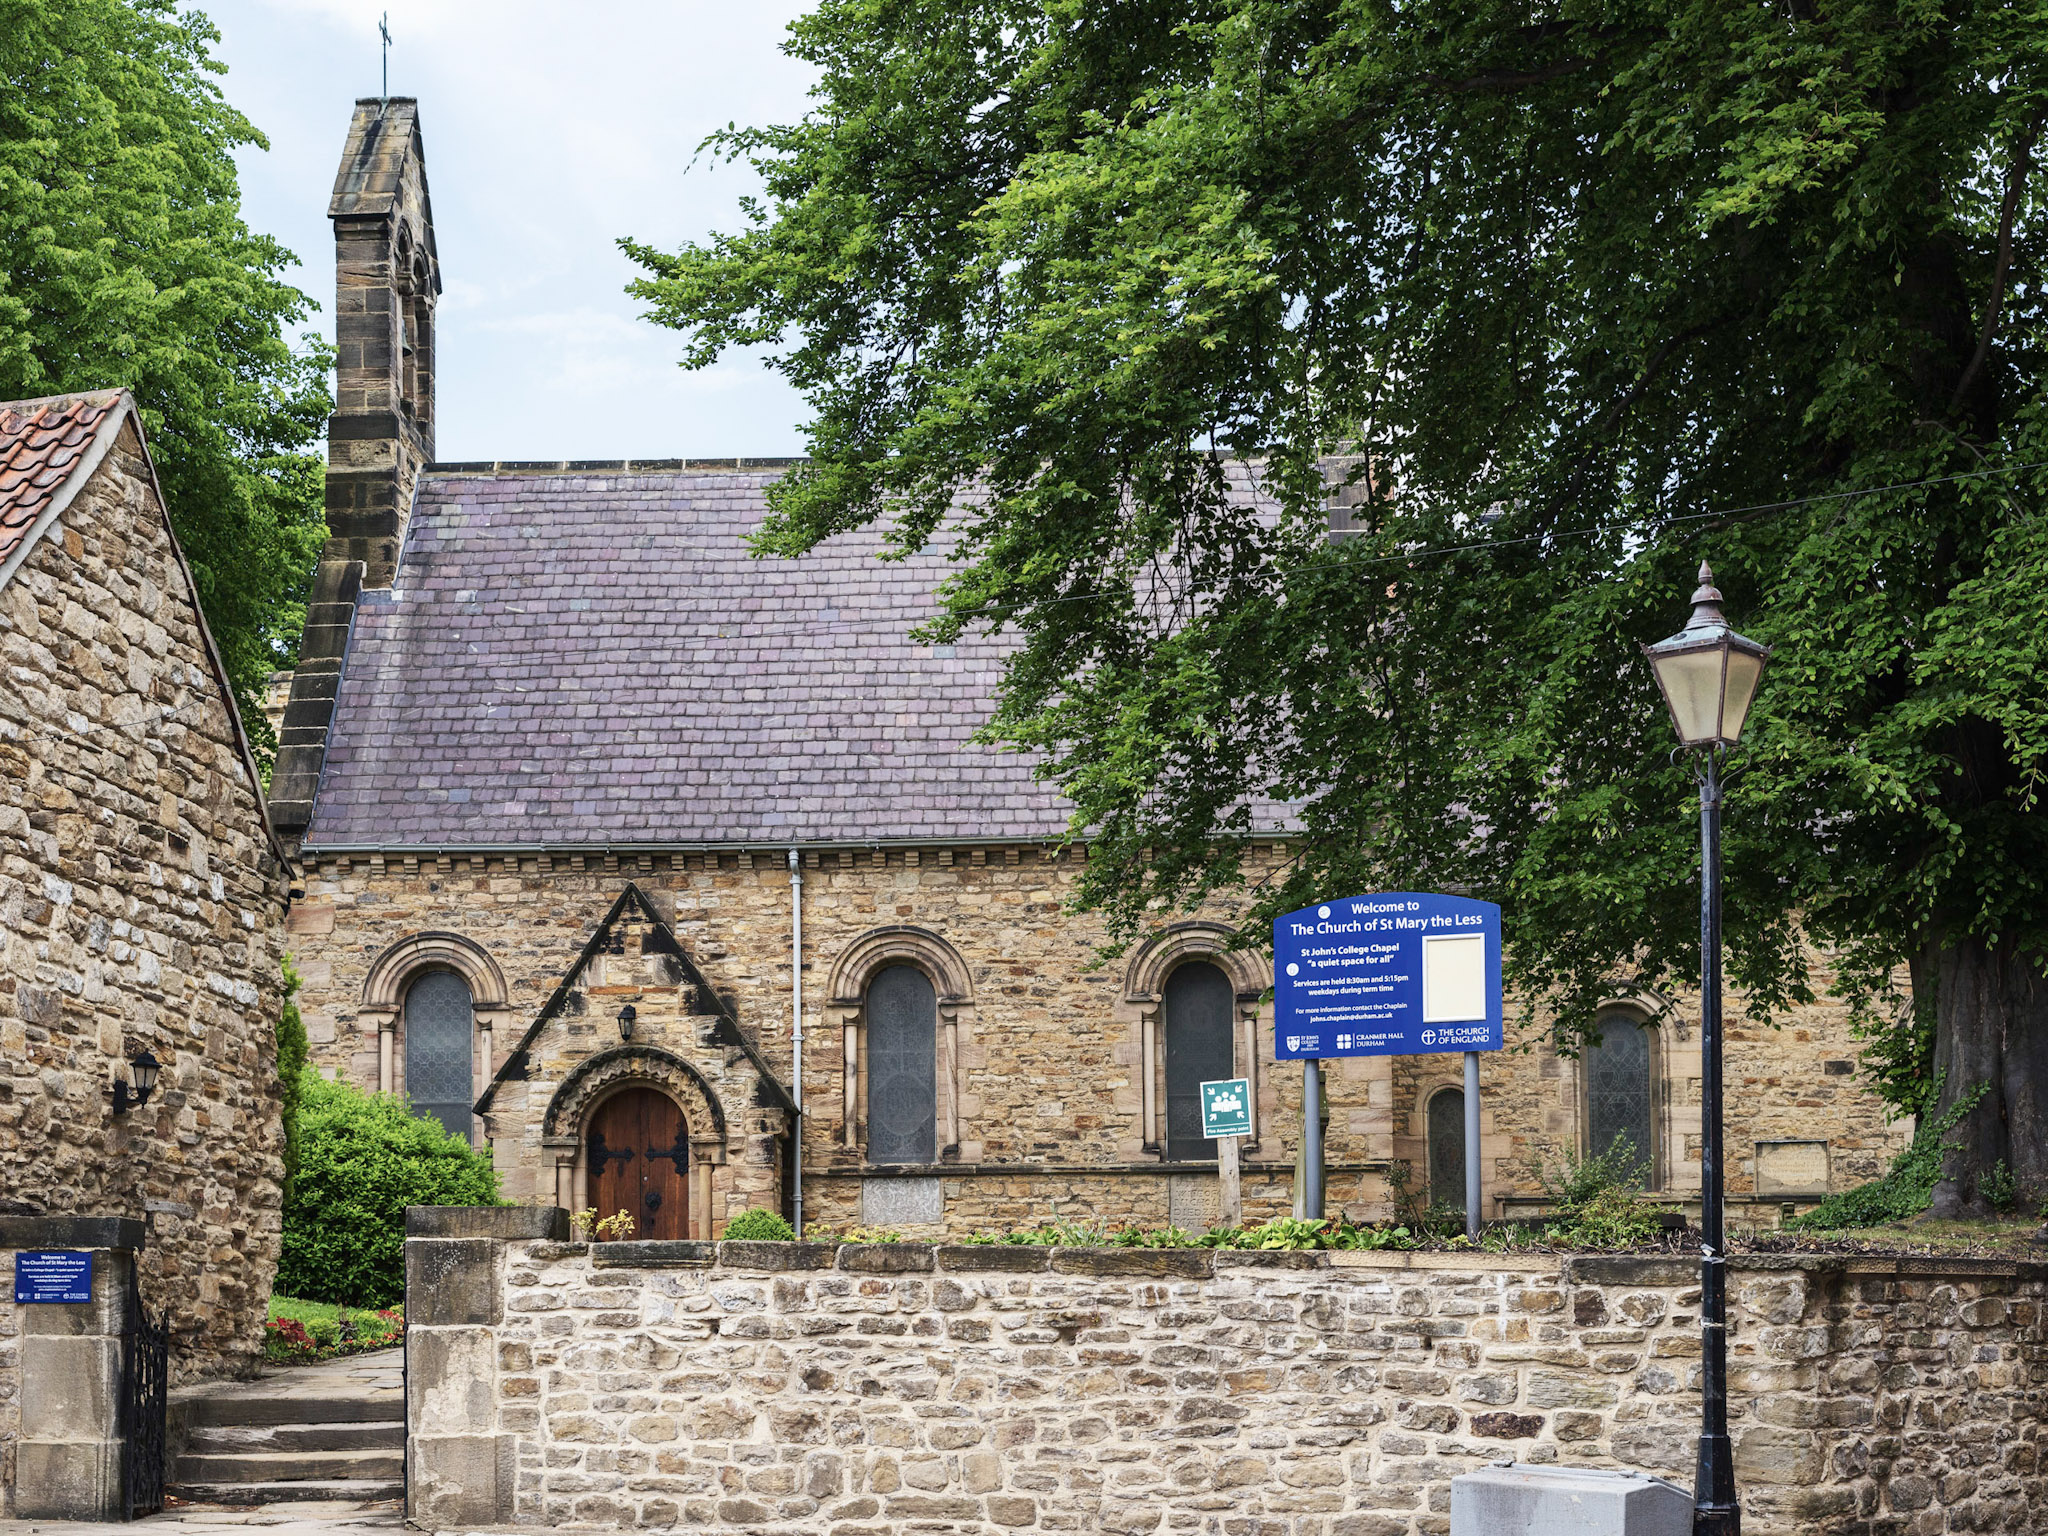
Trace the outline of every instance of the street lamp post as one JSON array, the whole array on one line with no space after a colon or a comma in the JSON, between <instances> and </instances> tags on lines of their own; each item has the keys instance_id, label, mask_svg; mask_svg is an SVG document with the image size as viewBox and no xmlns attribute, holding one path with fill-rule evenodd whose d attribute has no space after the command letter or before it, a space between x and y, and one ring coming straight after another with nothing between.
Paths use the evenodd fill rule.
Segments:
<instances>
[{"instance_id":1,"label":"street lamp post","mask_svg":"<svg viewBox=\"0 0 2048 1536\"><path fill-rule=\"evenodd\" d=\"M1698 753L1701 812L1702 1283L1701 1300L1703 1409L1695 1475L1693 1536L1739 1536L1740 1520L1727 1418L1726 1263L1724 1244L1721 975L1720 756L1738 743L1770 649L1733 632L1723 616L1710 568L1702 563L1691 616L1682 632L1644 649L1683 746Z\"/></svg>"}]
</instances>

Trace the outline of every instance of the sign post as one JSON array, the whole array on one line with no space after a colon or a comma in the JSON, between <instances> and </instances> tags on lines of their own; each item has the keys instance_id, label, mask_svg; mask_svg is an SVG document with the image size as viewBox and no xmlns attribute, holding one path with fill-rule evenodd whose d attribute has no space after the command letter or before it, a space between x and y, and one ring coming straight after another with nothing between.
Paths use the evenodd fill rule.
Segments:
<instances>
[{"instance_id":1,"label":"sign post","mask_svg":"<svg viewBox=\"0 0 2048 1536\"><path fill-rule=\"evenodd\" d=\"M1217 1141L1220 1187L1219 1225L1226 1230L1236 1229L1243 1224L1238 1140L1250 1134L1250 1083L1246 1077L1202 1082L1199 1086L1203 1137Z\"/></svg>"},{"instance_id":2,"label":"sign post","mask_svg":"<svg viewBox=\"0 0 2048 1536\"><path fill-rule=\"evenodd\" d=\"M1274 919L1276 1058L1304 1060L1305 1098L1318 1084L1319 1062L1328 1057L1462 1052L1465 1057L1465 1198L1468 1234L1476 1238L1481 1204L1477 1053L1502 1046L1501 925L1497 904L1432 893L1397 892L1350 897L1301 909ZM1320 1197L1320 1126L1309 1112L1304 1127L1310 1193ZM1308 1214L1321 1215L1319 1197Z\"/></svg>"}]
</instances>

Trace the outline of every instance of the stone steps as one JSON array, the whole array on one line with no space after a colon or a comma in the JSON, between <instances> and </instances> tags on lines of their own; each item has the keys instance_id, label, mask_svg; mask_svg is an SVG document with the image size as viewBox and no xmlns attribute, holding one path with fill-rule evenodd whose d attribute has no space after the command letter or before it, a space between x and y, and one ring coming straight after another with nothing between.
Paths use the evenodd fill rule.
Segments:
<instances>
[{"instance_id":1,"label":"stone steps","mask_svg":"<svg viewBox=\"0 0 2048 1536\"><path fill-rule=\"evenodd\" d=\"M195 1453L188 1450L179 1456L173 1479L178 1485L326 1481L395 1481L403 1478L403 1449L387 1450Z\"/></svg>"},{"instance_id":2,"label":"stone steps","mask_svg":"<svg viewBox=\"0 0 2048 1536\"><path fill-rule=\"evenodd\" d=\"M184 1455L239 1455L274 1452L403 1452L405 1427L401 1421L374 1422L282 1423L192 1426L184 1437Z\"/></svg>"},{"instance_id":3,"label":"stone steps","mask_svg":"<svg viewBox=\"0 0 2048 1536\"><path fill-rule=\"evenodd\" d=\"M241 1426L370 1423L393 1422L396 1404L367 1397L265 1394L259 1388L242 1393L187 1397L178 1404L182 1420L188 1426Z\"/></svg>"},{"instance_id":4,"label":"stone steps","mask_svg":"<svg viewBox=\"0 0 2048 1536\"><path fill-rule=\"evenodd\" d=\"M187 1503L234 1506L307 1502L359 1504L401 1499L404 1491L402 1480L313 1480L255 1483L177 1483L166 1491Z\"/></svg>"},{"instance_id":5,"label":"stone steps","mask_svg":"<svg viewBox=\"0 0 2048 1536\"><path fill-rule=\"evenodd\" d=\"M304 1367L286 1368L249 1383L209 1385L172 1394L169 1492L188 1503L238 1505L344 1501L358 1504L400 1499L404 1493L405 1427L397 1351Z\"/></svg>"}]
</instances>

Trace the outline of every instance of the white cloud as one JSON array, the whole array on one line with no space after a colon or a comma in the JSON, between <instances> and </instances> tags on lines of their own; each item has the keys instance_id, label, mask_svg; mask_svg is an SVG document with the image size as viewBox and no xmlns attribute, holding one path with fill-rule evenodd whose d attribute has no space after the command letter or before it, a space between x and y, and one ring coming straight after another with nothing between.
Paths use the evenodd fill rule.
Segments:
<instances>
[{"instance_id":1,"label":"white cloud","mask_svg":"<svg viewBox=\"0 0 2048 1536\"><path fill-rule=\"evenodd\" d=\"M798 3L600 3L571 7L532 0L221 0L202 6L221 29L226 95L270 137L272 149L242 155L245 217L299 254L298 285L327 307L334 287L326 204L354 98L379 91L377 16L391 10L391 92L418 97L444 282L437 346L438 456L449 459L774 455L800 452L804 402L754 358L734 358L699 376L676 368L681 338L644 322L623 287L638 272L614 246L625 235L670 247L740 225L739 198L759 185L749 169L693 159L702 138L723 124L790 121L804 112L810 72L777 49Z\"/></svg>"}]
</instances>

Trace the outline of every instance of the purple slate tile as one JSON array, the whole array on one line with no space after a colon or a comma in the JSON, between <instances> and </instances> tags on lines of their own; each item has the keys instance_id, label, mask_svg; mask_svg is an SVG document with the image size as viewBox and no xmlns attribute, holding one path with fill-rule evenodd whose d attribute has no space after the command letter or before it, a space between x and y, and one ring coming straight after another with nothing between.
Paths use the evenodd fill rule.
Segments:
<instances>
[{"instance_id":1,"label":"purple slate tile","mask_svg":"<svg viewBox=\"0 0 2048 1536\"><path fill-rule=\"evenodd\" d=\"M307 846L413 843L724 842L1062 836L1070 807L1032 776L1034 757L977 746L970 738L990 709L1007 647L984 637L963 638L948 658L905 637L936 609L932 591L950 569L940 554L883 563L875 534L842 535L801 561L753 559L744 541L765 515L766 474L673 474L592 479L579 475L424 478L393 593L364 593L338 697Z\"/></svg>"}]
</instances>

